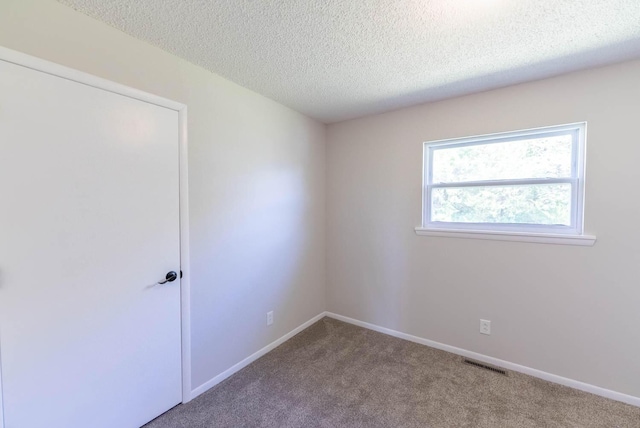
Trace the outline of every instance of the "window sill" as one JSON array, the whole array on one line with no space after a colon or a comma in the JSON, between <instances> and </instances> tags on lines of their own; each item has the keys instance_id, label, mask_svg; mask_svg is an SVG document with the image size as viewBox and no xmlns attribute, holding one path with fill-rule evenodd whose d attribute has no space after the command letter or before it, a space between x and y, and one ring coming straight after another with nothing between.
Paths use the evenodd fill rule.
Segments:
<instances>
[{"instance_id":1,"label":"window sill","mask_svg":"<svg viewBox=\"0 0 640 428\"><path fill-rule=\"evenodd\" d=\"M494 231L479 231L448 229L429 229L421 227L415 227L416 234L424 236L475 239L525 242L563 245L586 246L593 246L597 237L590 235L569 235L542 233L514 232Z\"/></svg>"}]
</instances>

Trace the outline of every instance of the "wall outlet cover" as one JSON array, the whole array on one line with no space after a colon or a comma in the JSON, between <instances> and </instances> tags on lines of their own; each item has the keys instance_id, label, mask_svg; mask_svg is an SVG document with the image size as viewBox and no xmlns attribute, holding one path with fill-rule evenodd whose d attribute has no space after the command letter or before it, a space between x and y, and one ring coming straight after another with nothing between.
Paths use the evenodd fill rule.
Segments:
<instances>
[{"instance_id":1,"label":"wall outlet cover","mask_svg":"<svg viewBox=\"0 0 640 428\"><path fill-rule=\"evenodd\" d=\"M481 319L480 322L480 332L481 334L490 335L491 333L491 321L489 320L485 320Z\"/></svg>"}]
</instances>

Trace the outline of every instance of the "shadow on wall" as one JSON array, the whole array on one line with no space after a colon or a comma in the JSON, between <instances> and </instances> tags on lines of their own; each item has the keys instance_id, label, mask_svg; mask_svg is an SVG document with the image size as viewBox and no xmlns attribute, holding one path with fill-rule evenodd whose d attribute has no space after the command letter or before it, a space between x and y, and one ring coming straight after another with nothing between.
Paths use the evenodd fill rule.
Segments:
<instances>
[{"instance_id":1,"label":"shadow on wall","mask_svg":"<svg viewBox=\"0 0 640 428\"><path fill-rule=\"evenodd\" d=\"M297 318L314 316L313 308L323 304L314 298L320 292L323 264L316 258L322 253L322 241L318 237L323 231L317 228L324 214L315 213L316 179L311 171L298 159L282 159L278 162L272 159L263 165L237 172L232 186L225 185L220 200L210 201L210 208L202 212L208 212L211 217L199 220L208 230L198 240L206 245L205 257L195 261L198 278L192 282L192 332L198 339L193 342L193 386L200 385L284 334L302 322ZM266 313L269 309L275 311L274 326L266 330ZM306 159L312 155L303 150L294 156Z\"/></svg>"},{"instance_id":2,"label":"shadow on wall","mask_svg":"<svg viewBox=\"0 0 640 428\"><path fill-rule=\"evenodd\" d=\"M216 266L215 282L220 284L218 298L225 304L219 307L221 317L230 316L246 307L248 300L257 302L267 299L280 302L283 296L292 285L292 279L304 253L304 219L307 208L304 193L304 179L301 171L283 169L259 172L251 176L248 193L244 195L244 204L236 207L230 215L234 216L234 227L226 230L212 244L212 261Z\"/></svg>"}]
</instances>

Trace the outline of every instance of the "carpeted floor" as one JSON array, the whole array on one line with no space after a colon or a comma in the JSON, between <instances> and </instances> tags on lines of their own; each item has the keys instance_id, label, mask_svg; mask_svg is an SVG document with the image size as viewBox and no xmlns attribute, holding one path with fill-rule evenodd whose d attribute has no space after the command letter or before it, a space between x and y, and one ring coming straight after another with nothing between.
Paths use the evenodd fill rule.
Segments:
<instances>
[{"instance_id":1,"label":"carpeted floor","mask_svg":"<svg viewBox=\"0 0 640 428\"><path fill-rule=\"evenodd\" d=\"M148 424L145 428L263 427L276 428L301 427L356 427L360 428L391 427L492 427L550 427L640 428L640 408L624 404L513 372L505 376L464 364L458 356L354 326L328 318L324 318L279 347L188 404L178 406Z\"/></svg>"}]
</instances>

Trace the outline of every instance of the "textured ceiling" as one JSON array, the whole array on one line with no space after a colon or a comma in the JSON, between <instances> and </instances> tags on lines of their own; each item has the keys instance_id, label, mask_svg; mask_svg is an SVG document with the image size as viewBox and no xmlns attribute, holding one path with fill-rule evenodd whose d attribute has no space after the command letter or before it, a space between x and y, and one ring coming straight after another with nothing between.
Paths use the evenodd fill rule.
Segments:
<instances>
[{"instance_id":1,"label":"textured ceiling","mask_svg":"<svg viewBox=\"0 0 640 428\"><path fill-rule=\"evenodd\" d=\"M212 71L319 120L328 123L416 104L545 77L579 69L640 57L640 0L58 0L64 4Z\"/></svg>"}]
</instances>

